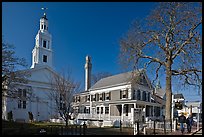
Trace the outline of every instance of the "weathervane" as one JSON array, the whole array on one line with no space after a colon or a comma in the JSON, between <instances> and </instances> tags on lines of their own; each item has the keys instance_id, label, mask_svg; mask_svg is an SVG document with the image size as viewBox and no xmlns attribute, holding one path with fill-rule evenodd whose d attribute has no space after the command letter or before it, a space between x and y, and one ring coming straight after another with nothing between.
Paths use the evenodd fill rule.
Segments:
<instances>
[{"instance_id":1,"label":"weathervane","mask_svg":"<svg viewBox=\"0 0 204 137\"><path fill-rule=\"evenodd\" d=\"M40 8L45 11L49 8ZM44 12L44 16L46 16L46 12Z\"/></svg>"}]
</instances>

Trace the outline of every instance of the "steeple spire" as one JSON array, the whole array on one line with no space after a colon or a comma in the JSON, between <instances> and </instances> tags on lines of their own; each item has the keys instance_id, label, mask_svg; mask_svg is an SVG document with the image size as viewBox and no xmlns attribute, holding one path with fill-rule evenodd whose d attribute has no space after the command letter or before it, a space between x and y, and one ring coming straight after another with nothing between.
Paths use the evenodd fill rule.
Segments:
<instances>
[{"instance_id":1,"label":"steeple spire","mask_svg":"<svg viewBox=\"0 0 204 137\"><path fill-rule=\"evenodd\" d=\"M34 48L32 52L32 64L31 68L35 68L33 67L38 66L46 65L52 68L52 37L48 30L48 19L46 17L46 12L44 12L44 16L40 18L40 24L38 32L35 39L35 44ZM49 8L42 8L42 10L46 10Z\"/></svg>"},{"instance_id":2,"label":"steeple spire","mask_svg":"<svg viewBox=\"0 0 204 137\"><path fill-rule=\"evenodd\" d=\"M44 15L45 16L41 17L47 20L46 15L46 10L49 8L42 8L40 9L44 10Z\"/></svg>"}]
</instances>

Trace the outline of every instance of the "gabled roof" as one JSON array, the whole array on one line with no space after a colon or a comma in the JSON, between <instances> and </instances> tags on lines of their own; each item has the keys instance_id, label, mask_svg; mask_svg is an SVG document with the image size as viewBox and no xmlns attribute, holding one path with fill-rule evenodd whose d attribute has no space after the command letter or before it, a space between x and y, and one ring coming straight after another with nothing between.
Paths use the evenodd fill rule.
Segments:
<instances>
[{"instance_id":1,"label":"gabled roof","mask_svg":"<svg viewBox=\"0 0 204 137\"><path fill-rule=\"evenodd\" d=\"M154 94L162 98L164 97L165 93L165 91L161 88L155 88L155 93Z\"/></svg>"},{"instance_id":2,"label":"gabled roof","mask_svg":"<svg viewBox=\"0 0 204 137\"><path fill-rule=\"evenodd\" d=\"M143 73L145 71L142 71L142 69L138 71L132 71L128 72L115 75L104 78L103 78L94 84L90 89L90 90L94 90L96 89L108 87L115 86L123 84L127 84L132 81L134 75L136 75L136 77L139 73Z\"/></svg>"}]
</instances>

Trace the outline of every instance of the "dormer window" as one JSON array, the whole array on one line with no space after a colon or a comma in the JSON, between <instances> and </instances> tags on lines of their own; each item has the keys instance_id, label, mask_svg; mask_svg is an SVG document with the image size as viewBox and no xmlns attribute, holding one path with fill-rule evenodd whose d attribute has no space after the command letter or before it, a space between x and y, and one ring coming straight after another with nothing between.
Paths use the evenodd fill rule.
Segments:
<instances>
[{"instance_id":1,"label":"dormer window","mask_svg":"<svg viewBox=\"0 0 204 137\"><path fill-rule=\"evenodd\" d=\"M126 98L128 98L128 90L121 90L120 93L120 97L121 99Z\"/></svg>"}]
</instances>

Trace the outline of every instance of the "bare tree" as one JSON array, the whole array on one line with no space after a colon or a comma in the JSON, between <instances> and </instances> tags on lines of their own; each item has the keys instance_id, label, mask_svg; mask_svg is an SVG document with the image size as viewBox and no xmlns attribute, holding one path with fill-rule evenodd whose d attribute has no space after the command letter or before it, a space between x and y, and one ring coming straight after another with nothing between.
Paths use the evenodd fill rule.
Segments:
<instances>
[{"instance_id":1,"label":"bare tree","mask_svg":"<svg viewBox=\"0 0 204 137\"><path fill-rule=\"evenodd\" d=\"M59 112L60 117L66 122L66 126L68 125L68 121L71 119L71 115L73 112L71 104L73 101L73 97L74 93L75 93L79 90L80 86L80 84L79 83L74 81L71 77L71 73L69 71L68 73L64 73L61 75L57 75L59 74L53 75L53 76L51 80L51 86L52 90L48 95L51 100L54 100L55 104L55 108L54 109L58 112Z\"/></svg>"},{"instance_id":2,"label":"bare tree","mask_svg":"<svg viewBox=\"0 0 204 137\"><path fill-rule=\"evenodd\" d=\"M24 58L20 58L15 56L15 50L14 52L15 47L13 45L3 42L2 43L2 96L17 97L17 93L19 85L20 84L27 84L28 80L28 79L30 76L30 72L26 70L19 70L19 68L26 68L27 66L27 64Z\"/></svg>"},{"instance_id":3,"label":"bare tree","mask_svg":"<svg viewBox=\"0 0 204 137\"><path fill-rule=\"evenodd\" d=\"M145 69L149 69L149 70L154 68L155 72L155 78L153 81L157 79L159 72L163 71L164 75L166 78L166 104L165 119L170 121L171 117L171 106L172 84L172 80L173 76L179 76L176 80L182 81L182 83L190 85L202 85L202 78L201 74L202 60L201 58L202 54L202 34L201 30L202 26L202 6L200 3L180 2L165 2L157 4L157 6L150 14L145 20L139 20L135 21L125 37L121 39L120 44L121 50L120 54L122 63L127 66L127 64L133 64L134 69L138 69L143 64Z\"/></svg>"},{"instance_id":4,"label":"bare tree","mask_svg":"<svg viewBox=\"0 0 204 137\"><path fill-rule=\"evenodd\" d=\"M112 75L111 73L107 72L98 72L100 73L92 74L91 79L92 77L92 86L94 84L101 79Z\"/></svg>"}]
</instances>

